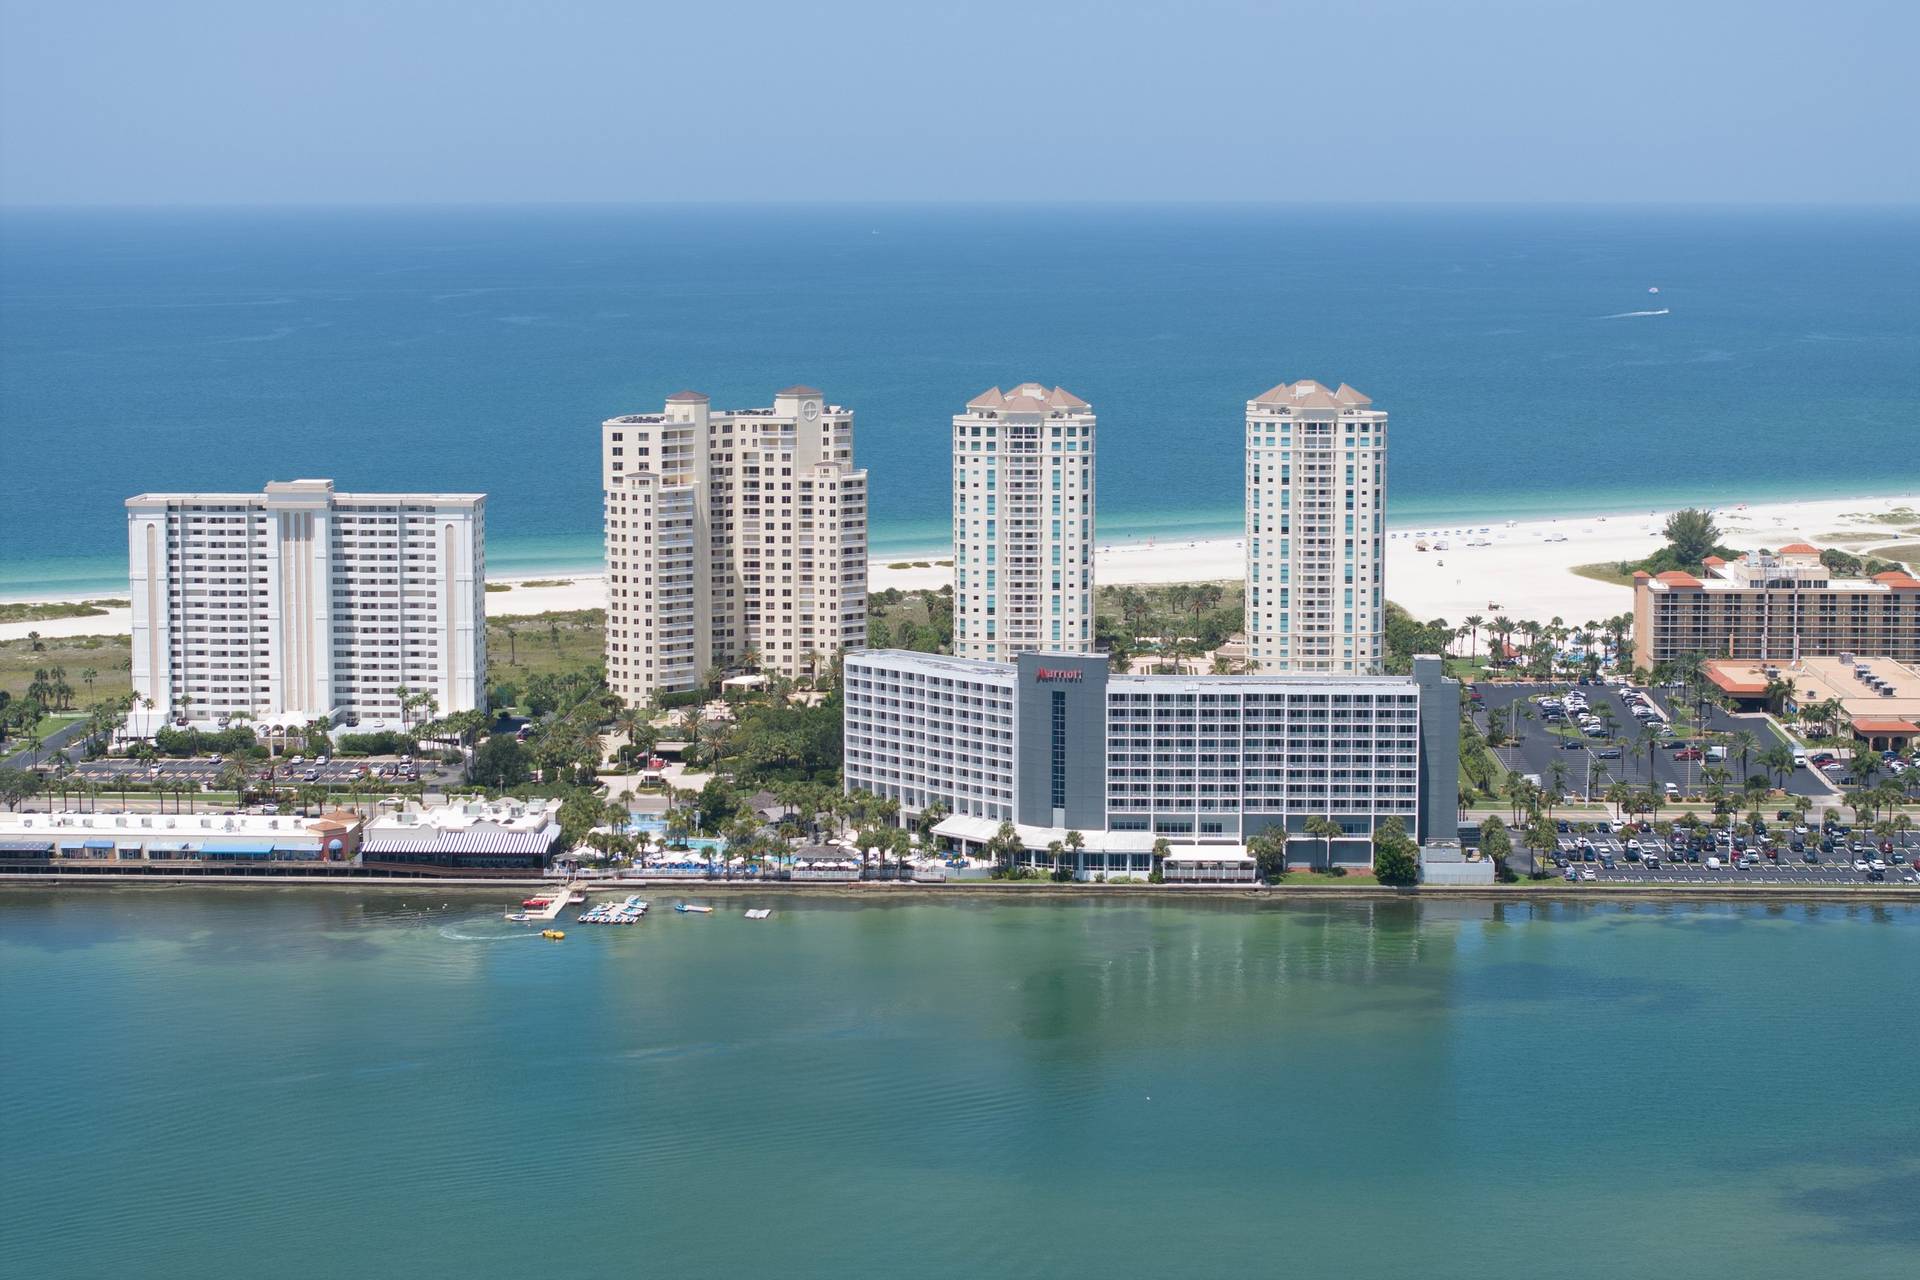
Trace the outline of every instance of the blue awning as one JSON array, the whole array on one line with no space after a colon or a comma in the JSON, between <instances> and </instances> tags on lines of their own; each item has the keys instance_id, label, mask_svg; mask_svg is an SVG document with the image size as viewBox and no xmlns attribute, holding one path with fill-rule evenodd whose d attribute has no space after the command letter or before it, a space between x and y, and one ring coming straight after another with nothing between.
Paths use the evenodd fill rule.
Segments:
<instances>
[{"instance_id":1,"label":"blue awning","mask_svg":"<svg viewBox=\"0 0 1920 1280\"><path fill-rule=\"evenodd\" d=\"M113 840L97 839L91 839L84 842L83 847L90 850L110 850L116 848Z\"/></svg>"},{"instance_id":2,"label":"blue awning","mask_svg":"<svg viewBox=\"0 0 1920 1280\"><path fill-rule=\"evenodd\" d=\"M18 840L20 841L0 841L0 853L24 853L43 854L50 853L54 847L51 841Z\"/></svg>"},{"instance_id":3,"label":"blue awning","mask_svg":"<svg viewBox=\"0 0 1920 1280\"><path fill-rule=\"evenodd\" d=\"M181 842L152 842L147 846L150 851L158 852L162 851L173 852L190 851L194 846Z\"/></svg>"},{"instance_id":4,"label":"blue awning","mask_svg":"<svg viewBox=\"0 0 1920 1280\"><path fill-rule=\"evenodd\" d=\"M227 844L205 847L202 852L204 857L212 858L235 857L270 857L274 850L272 844Z\"/></svg>"}]
</instances>

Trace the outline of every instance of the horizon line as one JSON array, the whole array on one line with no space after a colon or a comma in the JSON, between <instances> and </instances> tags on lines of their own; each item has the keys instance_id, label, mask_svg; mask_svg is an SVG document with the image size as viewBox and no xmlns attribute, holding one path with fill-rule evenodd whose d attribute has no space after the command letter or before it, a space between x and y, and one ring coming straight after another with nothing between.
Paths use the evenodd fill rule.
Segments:
<instances>
[{"instance_id":1,"label":"horizon line","mask_svg":"<svg viewBox=\"0 0 1920 1280\"><path fill-rule=\"evenodd\" d=\"M0 214L47 212L161 211L186 212L381 210L390 211L543 209L566 210L625 209L967 209L1340 209L1657 210L1742 211L1859 210L1894 211L1920 210L1920 199L1759 201L1727 199L1674 200L1636 199L1592 200L1571 198L1523 200L1475 199L1172 198L1089 198L1065 200L955 199L940 197L878 197L871 199L656 199L622 198L567 200L482 199L454 200L71 201L0 201Z\"/></svg>"}]
</instances>

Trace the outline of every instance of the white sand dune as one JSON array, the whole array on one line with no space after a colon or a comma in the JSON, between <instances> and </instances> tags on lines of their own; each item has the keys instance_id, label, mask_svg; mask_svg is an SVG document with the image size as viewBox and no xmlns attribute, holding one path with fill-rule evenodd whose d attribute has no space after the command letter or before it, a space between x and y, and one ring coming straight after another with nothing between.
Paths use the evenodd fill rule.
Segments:
<instances>
[{"instance_id":1,"label":"white sand dune","mask_svg":"<svg viewBox=\"0 0 1920 1280\"><path fill-rule=\"evenodd\" d=\"M1445 522L1390 532L1386 580L1388 597L1423 619L1444 618L1456 624L1473 613L1546 621L1557 616L1570 625L1630 610L1631 591L1574 575L1574 565L1637 559L1658 548L1666 510L1634 514L1521 521ZM1843 541L1824 536L1842 531L1858 536L1844 545L1859 547L1917 539L1870 517L1900 508L1920 510L1920 493L1901 495L1724 505L1713 508L1730 546L1750 548L1805 541L1824 546ZM1102 544L1096 551L1096 578L1102 585L1143 585L1242 578L1244 551L1240 538ZM493 619L603 607L604 581L600 573L548 572L489 578L512 589L486 595L487 613ZM34 630L46 637L127 633L131 615L122 608L94 617L0 624L0 639L16 639ZM952 581L951 567L892 569L879 560L870 562L870 589L936 589ZM950 551L888 556L890 561L944 559ZM1422 539L1449 543L1447 551L1415 549ZM95 594L34 597L46 601L102 598ZM529 587L527 581L557 581L562 585ZM1468 546L1476 538L1490 545Z\"/></svg>"},{"instance_id":2,"label":"white sand dune","mask_svg":"<svg viewBox=\"0 0 1920 1280\"><path fill-rule=\"evenodd\" d=\"M1444 522L1390 532L1385 583L1388 597L1422 619L1443 618L1457 624L1468 615L1499 612L1514 620L1586 622L1631 610L1631 590L1573 575L1572 566L1642 558L1662 545L1661 532L1668 511L1524 521ZM1827 533L1859 531L1858 545L1902 540L1897 527L1862 518L1902 507L1920 510L1920 495L1902 495L1714 507L1726 544L1740 548L1775 547L1798 540L1831 546ZM1244 548L1239 538L1207 540L1158 540L1150 543L1102 545L1096 551L1096 579L1103 585L1141 585L1244 578ZM937 588L951 580L951 569L892 570L876 564L870 569L871 588ZM1419 552L1415 546L1422 538L1447 541L1449 550ZM1486 539L1488 547L1468 546L1473 539Z\"/></svg>"}]
</instances>

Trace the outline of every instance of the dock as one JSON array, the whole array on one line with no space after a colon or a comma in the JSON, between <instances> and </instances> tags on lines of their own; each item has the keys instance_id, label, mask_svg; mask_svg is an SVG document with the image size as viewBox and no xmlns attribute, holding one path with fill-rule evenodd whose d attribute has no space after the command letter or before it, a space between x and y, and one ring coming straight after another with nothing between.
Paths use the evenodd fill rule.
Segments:
<instances>
[{"instance_id":1,"label":"dock","mask_svg":"<svg viewBox=\"0 0 1920 1280\"><path fill-rule=\"evenodd\" d=\"M528 898L527 902L535 902L535 898L546 897L545 903L529 906L524 902L520 911L509 911L505 916L509 921L529 923L555 922L567 906L586 903L586 894L563 887Z\"/></svg>"}]
</instances>

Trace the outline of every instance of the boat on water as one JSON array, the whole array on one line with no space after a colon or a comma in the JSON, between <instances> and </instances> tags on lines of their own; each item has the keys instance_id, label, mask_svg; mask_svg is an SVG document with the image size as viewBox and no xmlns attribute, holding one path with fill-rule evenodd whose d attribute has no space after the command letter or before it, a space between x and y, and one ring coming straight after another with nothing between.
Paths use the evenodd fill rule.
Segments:
<instances>
[{"instance_id":1,"label":"boat on water","mask_svg":"<svg viewBox=\"0 0 1920 1280\"><path fill-rule=\"evenodd\" d=\"M762 920L770 918L772 913L771 909L762 908L760 909L749 909L744 914L746 919L755 920Z\"/></svg>"},{"instance_id":2,"label":"boat on water","mask_svg":"<svg viewBox=\"0 0 1920 1280\"><path fill-rule=\"evenodd\" d=\"M681 913L711 914L715 908L705 905L697 905L682 903L676 903L675 911Z\"/></svg>"},{"instance_id":3,"label":"boat on water","mask_svg":"<svg viewBox=\"0 0 1920 1280\"><path fill-rule=\"evenodd\" d=\"M557 929L543 930L541 935L544 939L557 941L565 938L565 932Z\"/></svg>"},{"instance_id":4,"label":"boat on water","mask_svg":"<svg viewBox=\"0 0 1920 1280\"><path fill-rule=\"evenodd\" d=\"M577 922L583 924L629 925L639 923L649 907L649 903L638 895L631 895L620 902L602 902L577 915Z\"/></svg>"}]
</instances>

